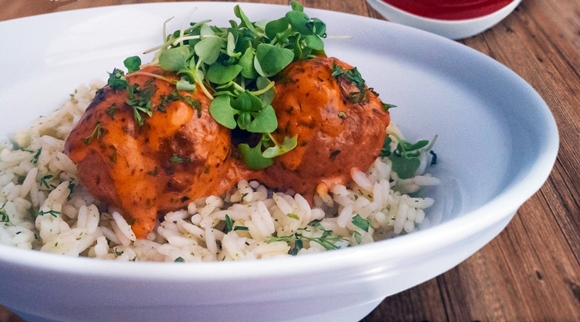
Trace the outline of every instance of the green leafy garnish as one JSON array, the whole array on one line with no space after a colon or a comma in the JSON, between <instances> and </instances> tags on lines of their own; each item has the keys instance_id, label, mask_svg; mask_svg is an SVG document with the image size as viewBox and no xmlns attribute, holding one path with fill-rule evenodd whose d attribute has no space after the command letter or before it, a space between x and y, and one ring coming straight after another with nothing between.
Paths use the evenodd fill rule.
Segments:
<instances>
[{"instance_id":1,"label":"green leafy garnish","mask_svg":"<svg viewBox=\"0 0 580 322\"><path fill-rule=\"evenodd\" d=\"M297 220L300 220L300 217L298 215L291 213L286 215L288 216L287 217Z\"/></svg>"},{"instance_id":2,"label":"green leafy garnish","mask_svg":"<svg viewBox=\"0 0 580 322\"><path fill-rule=\"evenodd\" d=\"M175 262L185 262L185 259L181 257L177 257L174 261Z\"/></svg>"},{"instance_id":3,"label":"green leafy garnish","mask_svg":"<svg viewBox=\"0 0 580 322\"><path fill-rule=\"evenodd\" d=\"M430 151L436 140L437 136L430 142L427 140L420 140L414 143L406 141L394 134L390 134L398 141L396 149L392 152L390 147L393 140L389 135L385 140L380 155L382 157L388 157L392 162L392 170L402 179L408 179L413 177L420 166L420 155L425 151Z\"/></svg>"},{"instance_id":4,"label":"green leafy garnish","mask_svg":"<svg viewBox=\"0 0 580 322\"><path fill-rule=\"evenodd\" d=\"M358 231L354 231L356 232L353 232L353 235L357 244L361 244L362 240L362 236Z\"/></svg>"},{"instance_id":5,"label":"green leafy garnish","mask_svg":"<svg viewBox=\"0 0 580 322\"><path fill-rule=\"evenodd\" d=\"M231 231L232 231L233 227L233 221L226 213L225 218L225 232L227 233Z\"/></svg>"},{"instance_id":6,"label":"green leafy garnish","mask_svg":"<svg viewBox=\"0 0 580 322\"><path fill-rule=\"evenodd\" d=\"M151 117L153 112L153 106L151 98L156 92L157 88L153 82L149 81L142 88L137 84L131 86L127 86L128 93L128 97L126 101L127 104L133 107L134 118L141 127L144 123L144 120L142 114L144 114Z\"/></svg>"},{"instance_id":7,"label":"green leafy garnish","mask_svg":"<svg viewBox=\"0 0 580 322\"><path fill-rule=\"evenodd\" d=\"M32 161L35 165L37 163L40 155L42 151L42 148L39 148L36 152L33 157Z\"/></svg>"},{"instance_id":8,"label":"green leafy garnish","mask_svg":"<svg viewBox=\"0 0 580 322\"><path fill-rule=\"evenodd\" d=\"M273 160L270 158L265 158L262 154L262 146L263 144L261 140L255 147L250 147L247 143L242 143L238 145L238 149L240 153L242 160L250 169L262 169L267 167L273 164Z\"/></svg>"},{"instance_id":9,"label":"green leafy garnish","mask_svg":"<svg viewBox=\"0 0 580 322\"><path fill-rule=\"evenodd\" d=\"M100 138L102 134L101 123L99 122L97 122L91 134L85 138L83 139L83 143L87 145L90 144L93 139L98 139Z\"/></svg>"},{"instance_id":10,"label":"green leafy garnish","mask_svg":"<svg viewBox=\"0 0 580 322\"><path fill-rule=\"evenodd\" d=\"M116 112L117 109L116 104L113 103L110 107L106 109L106 114L110 116L112 120L113 119L114 119Z\"/></svg>"},{"instance_id":11,"label":"green leafy garnish","mask_svg":"<svg viewBox=\"0 0 580 322\"><path fill-rule=\"evenodd\" d=\"M107 83L110 87L117 91L128 89L127 88L129 85L125 78L125 73L123 70L117 69L115 68L110 74L109 72L109 77Z\"/></svg>"},{"instance_id":12,"label":"green leafy garnish","mask_svg":"<svg viewBox=\"0 0 580 322\"><path fill-rule=\"evenodd\" d=\"M362 218L359 214L356 214L352 219L352 224L363 230L366 232L368 232L370 225L370 221L367 219Z\"/></svg>"},{"instance_id":13,"label":"green leafy garnish","mask_svg":"<svg viewBox=\"0 0 580 322\"><path fill-rule=\"evenodd\" d=\"M129 73L131 73L139 70L141 65L141 61L140 57L136 56L131 56L133 57L129 57L124 60L124 65L128 70Z\"/></svg>"},{"instance_id":14,"label":"green leafy garnish","mask_svg":"<svg viewBox=\"0 0 580 322\"><path fill-rule=\"evenodd\" d=\"M327 230L322 226L318 220L310 222L308 226L316 229L322 231L322 235L319 237L311 237L305 236L301 233L297 232L291 235L283 236L270 236L265 240L269 243L281 241L289 243L293 246L288 253L292 255L296 255L304 246L304 241L313 242L318 243L327 250L332 250L340 248L336 244L337 242L345 240L344 237L336 236L332 230ZM308 229L309 227L298 229L304 231Z\"/></svg>"},{"instance_id":15,"label":"green leafy garnish","mask_svg":"<svg viewBox=\"0 0 580 322\"><path fill-rule=\"evenodd\" d=\"M7 203L8 202L4 202L0 208L0 222L9 222L9 218L10 219L8 215L4 209L4 208Z\"/></svg>"},{"instance_id":16,"label":"green leafy garnish","mask_svg":"<svg viewBox=\"0 0 580 322\"><path fill-rule=\"evenodd\" d=\"M296 138L284 138L280 144L270 135L278 127L276 114L270 104L275 94L273 77L294 61L323 54L324 46L321 38L326 38L326 25L318 19L307 16L302 5L292 0L291 10L279 19L264 23L251 21L239 6L235 6L234 13L239 21L230 20L230 27L210 26L206 20L192 24L165 36L166 41L161 45L146 52L157 51L153 63L159 64L164 70L176 73L182 77L176 84L178 90L195 90L196 84L211 101L209 110L212 117L220 124L228 128L262 135L258 144L250 147L248 141L239 143L238 149L242 158L250 168L257 169L266 167L272 164L272 159L293 149L296 145ZM124 74L115 69L110 77L109 86L116 88L123 88ZM147 114L152 109L142 104L135 104L135 118L141 123L142 114ZM137 62L125 65L129 70L136 68Z\"/></svg>"},{"instance_id":17,"label":"green leafy garnish","mask_svg":"<svg viewBox=\"0 0 580 322\"><path fill-rule=\"evenodd\" d=\"M40 185L41 187L44 186L48 189L52 188L56 188L55 187L53 184L49 184L49 180L53 178L54 176L51 174L47 174L40 178Z\"/></svg>"},{"instance_id":18,"label":"green leafy garnish","mask_svg":"<svg viewBox=\"0 0 580 322\"><path fill-rule=\"evenodd\" d=\"M172 165L184 163L187 160L182 157L176 154L172 154L172 155L169 160L171 164Z\"/></svg>"},{"instance_id":19,"label":"green leafy garnish","mask_svg":"<svg viewBox=\"0 0 580 322\"><path fill-rule=\"evenodd\" d=\"M290 138L286 137L282 143L277 142L271 134L263 134L260 141L254 148L245 143L239 144L238 146L242 159L250 169L260 169L265 168L273 164L273 158L283 154L295 148L297 144L297 136ZM262 150L263 146L265 150Z\"/></svg>"},{"instance_id":20,"label":"green leafy garnish","mask_svg":"<svg viewBox=\"0 0 580 322\"><path fill-rule=\"evenodd\" d=\"M47 211L40 211L39 210L38 215L42 215L49 214L54 217L57 217L58 214L61 214L61 212L54 210L51 209Z\"/></svg>"},{"instance_id":21,"label":"green leafy garnish","mask_svg":"<svg viewBox=\"0 0 580 322\"><path fill-rule=\"evenodd\" d=\"M356 67L350 70L346 70L339 66L335 63L333 66L332 75L334 77L339 81L342 89L344 93L346 93L349 100L354 103L360 103L365 101L368 97L368 91L365 86L365 82L360 73ZM352 91L344 85L343 85L341 81L343 79L357 88L357 91Z\"/></svg>"},{"instance_id":22,"label":"green leafy garnish","mask_svg":"<svg viewBox=\"0 0 580 322\"><path fill-rule=\"evenodd\" d=\"M108 85L116 91L126 90L128 93L128 97L126 101L127 104L133 107L134 117L135 120L141 127L144 123L143 115L151 117L153 112L153 105L151 99L157 89L153 81L148 81L142 89L138 84L130 85L126 79L124 71L115 68L112 73L109 73ZM112 110L107 109L107 114L113 118L115 113L114 107ZM136 63L130 57L125 61L129 60L129 66L133 68L132 64Z\"/></svg>"},{"instance_id":23,"label":"green leafy garnish","mask_svg":"<svg viewBox=\"0 0 580 322\"><path fill-rule=\"evenodd\" d=\"M396 107L396 105L386 103L382 103L383 110L385 111L385 112L390 110L392 108Z\"/></svg>"}]
</instances>

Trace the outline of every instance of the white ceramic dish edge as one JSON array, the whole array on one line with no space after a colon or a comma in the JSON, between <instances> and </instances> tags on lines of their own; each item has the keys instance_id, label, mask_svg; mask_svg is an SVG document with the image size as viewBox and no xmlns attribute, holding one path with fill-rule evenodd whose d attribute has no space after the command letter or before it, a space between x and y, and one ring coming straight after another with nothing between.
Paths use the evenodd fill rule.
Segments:
<instances>
[{"instance_id":1,"label":"white ceramic dish edge","mask_svg":"<svg viewBox=\"0 0 580 322\"><path fill-rule=\"evenodd\" d=\"M494 26L510 14L519 4L522 0L515 0L503 8L493 13L478 18L459 20L447 20L428 18L413 14L400 9L380 0L367 0L367 3L383 16L390 21L431 32L451 39L461 39L470 37L480 33Z\"/></svg>"},{"instance_id":2,"label":"white ceramic dish edge","mask_svg":"<svg viewBox=\"0 0 580 322\"><path fill-rule=\"evenodd\" d=\"M43 296L47 286L58 287L57 282L66 282L63 288L81 286L97 288L93 295L106 296L108 288L120 282L128 283L127 291L114 297L127 296L126 303L133 303L133 307L124 309L102 299L97 300L96 307L88 307L86 312L79 312L78 308L70 307L70 320L81 318L90 319L89 313L100 312L98 306L106 305L111 312L109 317L129 311L136 319L156 316L147 306L166 305L167 301L157 296L139 304L132 301L130 291L135 284L151 283L142 287L159 291L161 295L169 294L167 287L181 291L185 298L177 299L176 307L190 306L191 316L195 316L195 311L219 297L226 297L223 301L229 303L220 309L224 312L239 312L240 320L255 318L250 303L254 300L262 302L261 310L276 309L285 303L299 303L299 300L281 292L290 290L311 293L311 297L324 296L325 290L349 287L351 293L361 295L349 305L332 296L317 305L317 311L307 307L312 317L323 313L325 318L336 316L339 320L352 321L365 315L385 297L422 282L454 266L478 250L502 230L522 203L534 194L546 179L554 162L558 143L557 129L551 114L537 93L512 72L488 58L466 47L452 47L458 51L494 70L494 74L506 79L537 104L534 117L542 120L539 131L547 134L540 143L538 160L527 169L522 170L518 179L511 186L505 187L501 196L461 217L421 232L421 238L412 234L388 241L389 250L385 251L383 242L301 258L283 258L257 262L223 263L204 263L200 265L176 265L172 263L114 263L65 257L35 252L35 262L30 262L30 252L0 245L0 265L8 276L19 274L27 277L27 282L45 281L38 285L30 284L26 288L34 288L36 295L24 297L19 295L7 297L0 296L0 300L23 315L33 318L40 306L49 312L46 317L64 319L59 310L63 300L54 294L54 301ZM268 284L255 286L262 294L250 294L241 300L211 292L212 288L232 288L258 281ZM449 41L421 32L415 32L403 26L388 25L393 33L405 33L433 46L460 46ZM398 267L406 267L417 275L408 280L397 279ZM2 278L0 285L17 289L23 282ZM293 285L284 284L283 279L305 275L304 281L296 280ZM323 277L325 289L312 289L311 284ZM335 14L341 18L364 22L362 17ZM452 252L436 259L430 256L440 252L442 248ZM187 288L193 286L209 292L204 296ZM301 320L299 316L289 314L285 320ZM352 312L337 311L337 307L352 308ZM275 290L267 281L280 283ZM157 8L153 3L142 8ZM470 238L475 231L479 239ZM424 243L429 239L438 241L435 243ZM261 318L274 318L264 313ZM105 284L101 282L102 277L109 280ZM46 301L36 305L33 300ZM528 177L527 173L535 173L535 177ZM481 232L482 227L490 227L485 232ZM244 8L254 6L243 3ZM55 280L43 281L51 276ZM64 275L69 279L62 281Z\"/></svg>"}]
</instances>

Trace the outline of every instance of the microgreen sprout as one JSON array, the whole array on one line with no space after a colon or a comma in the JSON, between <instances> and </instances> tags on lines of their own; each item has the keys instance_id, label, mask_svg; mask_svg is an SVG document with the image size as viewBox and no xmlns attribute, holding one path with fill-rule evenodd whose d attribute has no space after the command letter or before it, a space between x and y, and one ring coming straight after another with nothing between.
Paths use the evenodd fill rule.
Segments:
<instances>
[{"instance_id":1,"label":"microgreen sprout","mask_svg":"<svg viewBox=\"0 0 580 322\"><path fill-rule=\"evenodd\" d=\"M140 70L141 60L137 55L123 60L129 74L117 68L109 74L108 85L116 91L124 90L128 92L127 104L133 107L134 120L141 126L156 110L164 112L167 104L176 99L181 99L196 109L201 117L201 103L179 94L163 98L160 106L152 106L151 98L157 89L152 85L141 88L136 84L131 86L127 80L129 76L142 75L166 81L175 85L177 91L194 91L199 88L211 101L209 109L210 115L220 124L230 129L236 129L260 135L260 141L252 147L246 142L242 142L237 146L242 159L251 169L262 169L274 163L272 159L296 148L298 137L285 137L279 142L271 135L277 128L277 118L271 103L275 95L273 78L293 61L305 59L324 54L323 38L327 37L325 23L304 13L304 7L296 1L290 1L291 10L279 19L268 22L252 22L237 4L233 11L239 22L231 20L229 27L209 26L210 20L188 23L195 10L191 11L179 29L170 34L166 31L169 18L163 25L163 43L144 53L156 52L152 62L166 71L175 73L181 77L178 81ZM114 119L114 108L107 113Z\"/></svg>"},{"instance_id":2,"label":"microgreen sprout","mask_svg":"<svg viewBox=\"0 0 580 322\"><path fill-rule=\"evenodd\" d=\"M409 142L392 133L385 140L380 155L382 157L388 157L392 162L392 170L402 179L408 179L414 176L421 163L420 156L428 150L431 154L431 149L436 140L437 136L434 137L432 141L424 140L420 140L414 143ZM391 151L391 144L393 140L391 136L396 139L397 145L395 149ZM434 159L436 159L436 155L432 153Z\"/></svg>"},{"instance_id":3,"label":"microgreen sprout","mask_svg":"<svg viewBox=\"0 0 580 322\"><path fill-rule=\"evenodd\" d=\"M267 167L273 163L272 159L293 149L296 145L296 138L283 138L281 144L271 135L277 127L277 118L273 108L270 104L275 94L273 77L280 72L293 61L312 57L323 54L324 46L321 38L326 38L326 26L321 20L309 17L300 3L291 0L291 10L279 19L264 23L251 21L239 6L235 6L234 13L239 21L230 20L230 27L210 26L208 20L195 23L183 23L180 29L170 34L166 33L167 21L163 25L164 43L144 53L157 51L153 61L167 71L173 72L182 77L175 84L178 90L194 91L198 88L212 101L209 108L210 115L220 124L230 129L236 129L261 135L260 141L251 148L247 142L240 143L238 149L242 158L250 168L257 169ZM129 104L135 108L135 119L142 125L143 115L150 115L153 109L133 101ZM129 88L121 82L126 79L122 71L114 70L108 84L114 88ZM133 74L143 73L137 69L141 62L134 59L129 59L124 62L129 71L137 71ZM194 13L192 11L185 21Z\"/></svg>"}]
</instances>

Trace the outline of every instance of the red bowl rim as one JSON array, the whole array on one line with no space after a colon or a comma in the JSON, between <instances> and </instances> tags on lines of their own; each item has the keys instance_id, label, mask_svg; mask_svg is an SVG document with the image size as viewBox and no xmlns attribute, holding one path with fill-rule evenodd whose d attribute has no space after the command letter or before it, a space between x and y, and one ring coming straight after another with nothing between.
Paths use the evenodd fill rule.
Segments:
<instances>
[{"instance_id":1,"label":"red bowl rim","mask_svg":"<svg viewBox=\"0 0 580 322\"><path fill-rule=\"evenodd\" d=\"M381 0L384 2L400 10L426 18L444 20L461 20L477 18L491 14L500 10L512 3L515 0L448 0L444 1L440 0L416 0L412 1L406 0Z\"/></svg>"}]
</instances>

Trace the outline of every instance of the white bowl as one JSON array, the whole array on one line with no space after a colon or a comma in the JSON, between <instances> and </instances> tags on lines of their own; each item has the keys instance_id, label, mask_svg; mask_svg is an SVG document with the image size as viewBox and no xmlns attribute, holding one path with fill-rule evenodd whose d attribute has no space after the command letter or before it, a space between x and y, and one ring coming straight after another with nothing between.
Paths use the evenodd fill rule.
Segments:
<instances>
[{"instance_id":1,"label":"white bowl","mask_svg":"<svg viewBox=\"0 0 580 322\"><path fill-rule=\"evenodd\" d=\"M308 10L309 15L326 21L329 34L326 44L326 52L357 66L369 85L375 88L385 101L398 105L392 111L392 117L410 139L438 137L435 149L440 158L432 173L442 179L443 184L432 192L437 201L429 216L432 227L393 239L319 254L244 262L177 263L114 262L62 256L0 245L0 303L29 321L358 321L374 309L384 298L428 280L454 267L485 245L505 227L519 207L541 187L551 171L558 149L558 134L554 119L541 97L522 79L502 65L482 54L447 39L400 25L353 15L317 10ZM106 71L121 65L124 58L158 43L158 29L166 18L190 11L192 4L181 2L119 6L59 13L9 21L0 23L0 34L5 35L0 53L0 69L4 71L0 80L0 135L4 137L58 106L77 85L95 77L106 78ZM199 3L199 18L211 17L216 24L228 24L234 3ZM254 20L276 17L288 11L286 6L241 4L247 15Z\"/></svg>"},{"instance_id":2,"label":"white bowl","mask_svg":"<svg viewBox=\"0 0 580 322\"><path fill-rule=\"evenodd\" d=\"M465 19L449 20L445 19L437 19L421 16L398 8L381 0L367 0L368 4L387 19L392 22L398 23L431 32L451 39L461 39L473 36L482 32L492 27L509 15L517 6L522 0L515 0L506 6L494 12L482 16Z\"/></svg>"}]
</instances>

